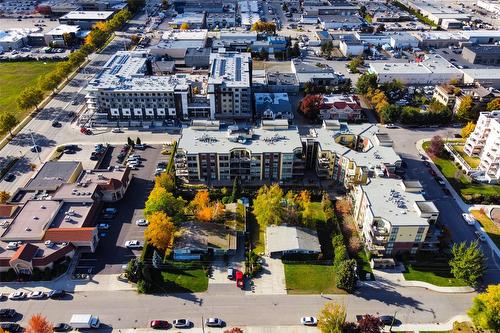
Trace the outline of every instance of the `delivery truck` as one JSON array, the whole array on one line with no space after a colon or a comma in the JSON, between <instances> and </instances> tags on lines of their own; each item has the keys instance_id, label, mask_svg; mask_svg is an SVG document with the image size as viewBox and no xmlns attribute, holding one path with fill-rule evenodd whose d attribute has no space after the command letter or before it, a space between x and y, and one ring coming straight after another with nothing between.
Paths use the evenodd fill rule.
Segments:
<instances>
[{"instance_id":1,"label":"delivery truck","mask_svg":"<svg viewBox=\"0 0 500 333\"><path fill-rule=\"evenodd\" d=\"M100 324L100 321L98 316L90 314L73 314L70 321L70 325L75 329L82 329L99 328Z\"/></svg>"}]
</instances>

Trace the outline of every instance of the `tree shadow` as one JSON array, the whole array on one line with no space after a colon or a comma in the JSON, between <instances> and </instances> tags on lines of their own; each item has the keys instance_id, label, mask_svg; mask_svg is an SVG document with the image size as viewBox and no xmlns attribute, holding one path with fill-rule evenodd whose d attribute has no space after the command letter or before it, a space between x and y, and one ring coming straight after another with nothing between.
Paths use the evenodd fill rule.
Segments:
<instances>
[{"instance_id":1,"label":"tree shadow","mask_svg":"<svg viewBox=\"0 0 500 333\"><path fill-rule=\"evenodd\" d=\"M17 135L16 136L10 143L13 145L24 147L31 146L33 146L33 139L35 142L35 144L41 147L50 147L55 146L56 142L54 140L50 139L43 135L38 133L32 133L32 134L24 132Z\"/></svg>"}]
</instances>

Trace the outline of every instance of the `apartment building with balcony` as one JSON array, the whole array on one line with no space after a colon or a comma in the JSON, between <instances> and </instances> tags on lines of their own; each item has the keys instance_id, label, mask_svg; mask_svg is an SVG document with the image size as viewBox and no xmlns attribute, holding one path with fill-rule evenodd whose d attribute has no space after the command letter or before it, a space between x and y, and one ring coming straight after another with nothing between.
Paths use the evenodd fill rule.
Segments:
<instances>
[{"instance_id":1,"label":"apartment building with balcony","mask_svg":"<svg viewBox=\"0 0 500 333\"><path fill-rule=\"evenodd\" d=\"M252 76L252 61L250 53L228 52L223 49L219 49L219 52L210 54L210 62L208 84L208 94L210 102L210 119L234 119L247 120L252 117L252 94L251 90Z\"/></svg>"},{"instance_id":2,"label":"apartment building with balcony","mask_svg":"<svg viewBox=\"0 0 500 333\"><path fill-rule=\"evenodd\" d=\"M183 129L175 158L176 175L189 181L226 185L230 184L236 177L247 183L261 184L270 182L283 181L304 176L304 165L300 135L296 127L289 125L287 119L264 120L260 127L253 128L233 126L223 126L217 121L205 121L199 120L193 121L191 126Z\"/></svg>"},{"instance_id":3,"label":"apartment building with balcony","mask_svg":"<svg viewBox=\"0 0 500 333\"><path fill-rule=\"evenodd\" d=\"M500 110L496 110L491 112L481 112L474 131L467 140L464 149L465 153L470 156L476 156L480 158L480 163L477 170L483 171L486 180L491 183L498 183L500 179Z\"/></svg>"},{"instance_id":4,"label":"apartment building with balcony","mask_svg":"<svg viewBox=\"0 0 500 333\"><path fill-rule=\"evenodd\" d=\"M393 143L387 134L379 133L377 125L368 124L351 124L341 123L337 120L324 120L322 128L311 129L309 135L303 138L306 166L315 170L320 179L331 180L343 185L347 188L351 188L356 185L366 183L371 176L381 176L390 177L394 175L396 170L401 164L401 159L392 147Z\"/></svg>"},{"instance_id":5,"label":"apartment building with balcony","mask_svg":"<svg viewBox=\"0 0 500 333\"><path fill-rule=\"evenodd\" d=\"M434 231L434 225L439 216L439 212L433 202L425 199L421 193L422 187L418 181L404 181L396 179L380 178L376 177L371 179L365 184L361 184L356 187L353 193L355 203L354 210L354 217L361 231L367 249L375 256L391 256L405 252L414 255L420 250L436 250L439 242Z\"/></svg>"}]
</instances>

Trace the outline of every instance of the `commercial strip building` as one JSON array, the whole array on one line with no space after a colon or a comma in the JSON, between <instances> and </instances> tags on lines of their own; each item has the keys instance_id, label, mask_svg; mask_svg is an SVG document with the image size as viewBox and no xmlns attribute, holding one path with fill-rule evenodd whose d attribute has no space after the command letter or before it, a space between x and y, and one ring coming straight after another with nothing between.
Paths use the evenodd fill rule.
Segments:
<instances>
[{"instance_id":1,"label":"commercial strip building","mask_svg":"<svg viewBox=\"0 0 500 333\"><path fill-rule=\"evenodd\" d=\"M50 268L65 260L66 257L72 257L77 249L95 252L99 239L98 231L95 222L103 202L114 202L123 198L132 177L129 168L120 168L83 171L81 162L46 162L34 178L30 180L26 186L17 190L8 204L2 206L2 214L0 221L3 228L0 234L0 271L6 271L12 269L18 274L32 274L35 268L42 270L46 268Z\"/></svg>"},{"instance_id":2,"label":"commercial strip building","mask_svg":"<svg viewBox=\"0 0 500 333\"><path fill-rule=\"evenodd\" d=\"M500 45L468 45L463 47L462 52L462 57L470 63L474 64L493 65L500 65Z\"/></svg>"},{"instance_id":3,"label":"commercial strip building","mask_svg":"<svg viewBox=\"0 0 500 333\"><path fill-rule=\"evenodd\" d=\"M97 23L101 22L105 22L111 19L116 11L82 11L72 11L64 15L59 18L59 23L67 25L74 25L78 26L83 30L91 30L93 26Z\"/></svg>"},{"instance_id":4,"label":"commercial strip building","mask_svg":"<svg viewBox=\"0 0 500 333\"><path fill-rule=\"evenodd\" d=\"M475 68L473 69L462 69L463 75L463 82L466 84L479 84L486 87L492 87L490 88L500 89L500 70L493 70L489 68Z\"/></svg>"},{"instance_id":5,"label":"commercial strip building","mask_svg":"<svg viewBox=\"0 0 500 333\"><path fill-rule=\"evenodd\" d=\"M304 176L304 162L302 156L302 142L297 128L288 124L288 120L282 119L280 120L263 120L261 126L256 128L233 126L223 126L217 121L193 121L191 126L183 129L175 158L176 175L191 181L197 181L215 184L229 184L237 177L243 182L257 184L291 179Z\"/></svg>"},{"instance_id":6,"label":"commercial strip building","mask_svg":"<svg viewBox=\"0 0 500 333\"><path fill-rule=\"evenodd\" d=\"M463 76L463 72L442 57L436 54L426 55L424 60L420 62L415 62L401 63L403 62L370 63L369 72L377 74L379 82L382 83L398 80L406 84L413 85L429 85L440 84L454 80L462 81Z\"/></svg>"},{"instance_id":7,"label":"commercial strip building","mask_svg":"<svg viewBox=\"0 0 500 333\"><path fill-rule=\"evenodd\" d=\"M462 13L438 1L420 0L417 1L409 0L407 1L403 1L404 4L419 12L428 18L437 25L440 25L446 28L449 23L449 19L460 23L470 21L471 15L464 13ZM461 28L462 24L458 26L454 26L454 28Z\"/></svg>"},{"instance_id":8,"label":"commercial strip building","mask_svg":"<svg viewBox=\"0 0 500 333\"><path fill-rule=\"evenodd\" d=\"M356 187L353 194L355 204L353 217L362 231L362 235L368 250L375 256L391 256L404 252L414 255L418 250L425 250L432 251L437 250L438 238L434 226L439 216L439 212L434 203L425 199L421 193L422 187L418 181L404 181L396 179L374 177L365 184L361 184Z\"/></svg>"},{"instance_id":9,"label":"commercial strip building","mask_svg":"<svg viewBox=\"0 0 500 333\"><path fill-rule=\"evenodd\" d=\"M491 112L481 112L474 131L467 139L464 149L465 153L470 156L476 156L480 158L480 163L477 169L483 172L486 180L491 183L498 183L500 180L500 111L496 110Z\"/></svg>"}]
</instances>

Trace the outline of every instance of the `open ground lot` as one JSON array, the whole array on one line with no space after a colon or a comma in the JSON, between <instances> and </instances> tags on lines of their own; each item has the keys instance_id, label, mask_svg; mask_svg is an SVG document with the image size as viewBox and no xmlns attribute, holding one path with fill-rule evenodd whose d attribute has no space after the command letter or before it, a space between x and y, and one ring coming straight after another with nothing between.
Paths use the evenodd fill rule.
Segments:
<instances>
[{"instance_id":1,"label":"open ground lot","mask_svg":"<svg viewBox=\"0 0 500 333\"><path fill-rule=\"evenodd\" d=\"M57 62L46 62L28 61L26 62L4 62L0 63L0 114L6 112L10 112L14 111L19 120L26 115L27 111L18 111L16 104L16 99L20 91L34 83L35 83L40 76L51 71L57 64Z\"/></svg>"},{"instance_id":2,"label":"open ground lot","mask_svg":"<svg viewBox=\"0 0 500 333\"><path fill-rule=\"evenodd\" d=\"M284 264L285 272L286 286L288 294L318 294L322 293L327 294L345 294L346 292L336 287L336 271L333 265L296 264L295 264Z\"/></svg>"}]
</instances>

